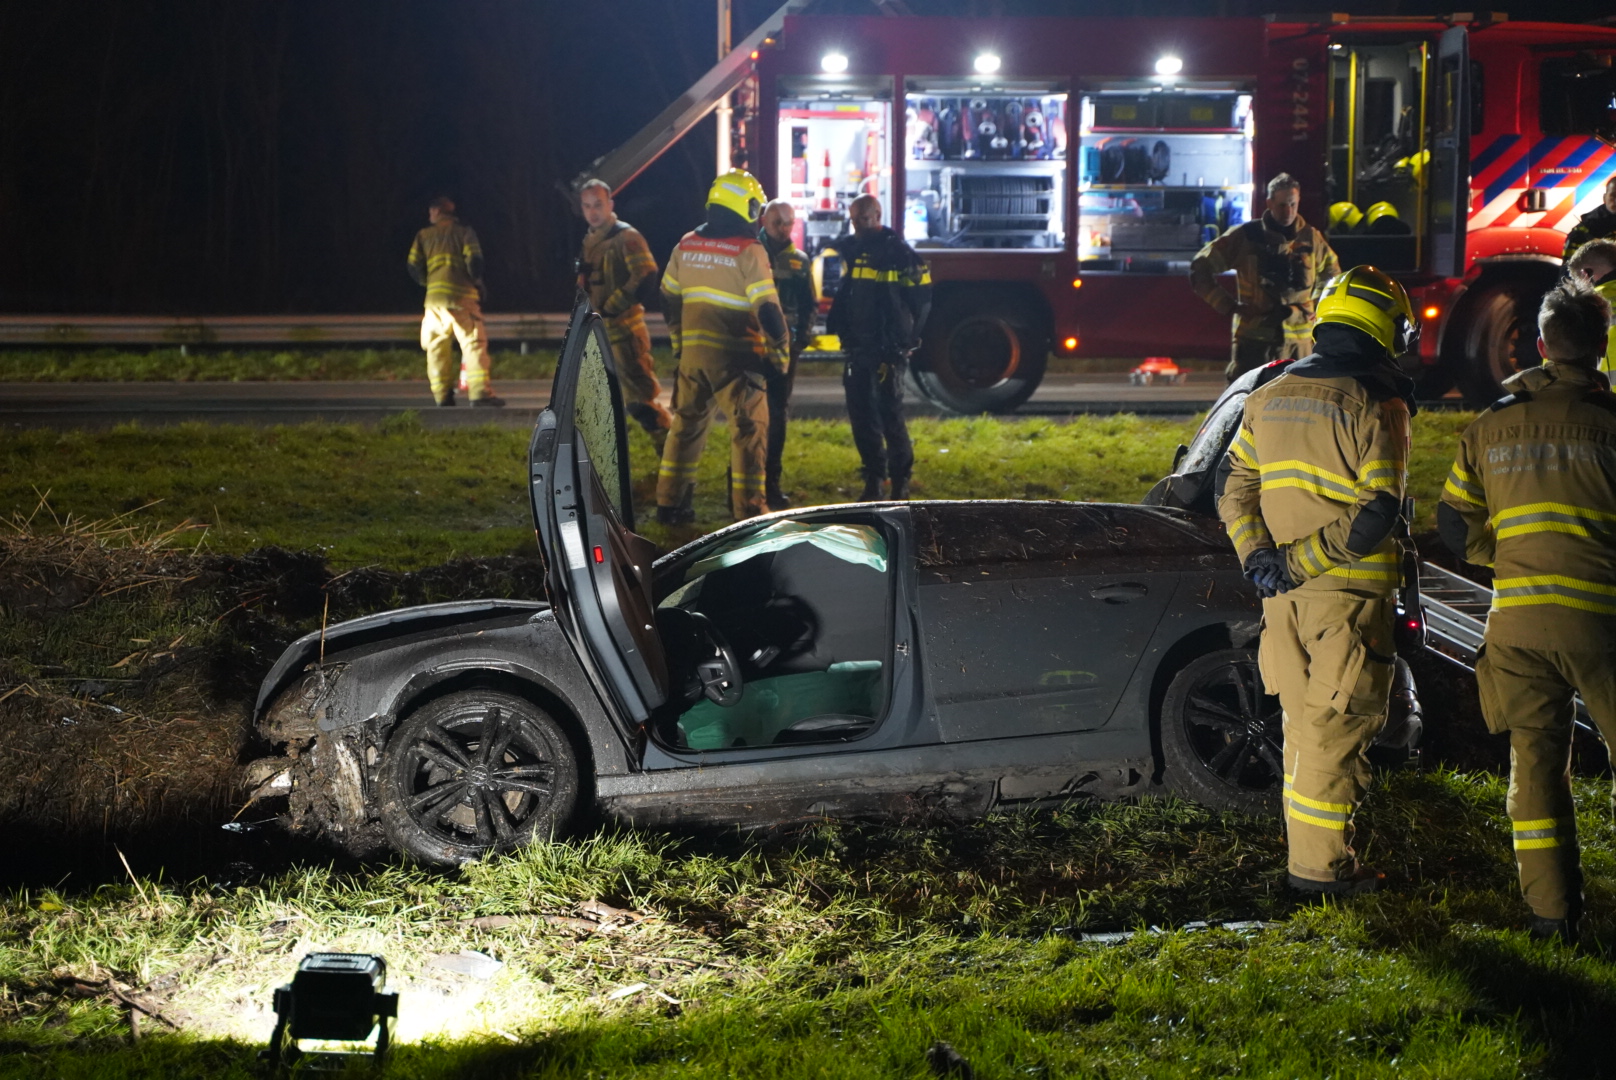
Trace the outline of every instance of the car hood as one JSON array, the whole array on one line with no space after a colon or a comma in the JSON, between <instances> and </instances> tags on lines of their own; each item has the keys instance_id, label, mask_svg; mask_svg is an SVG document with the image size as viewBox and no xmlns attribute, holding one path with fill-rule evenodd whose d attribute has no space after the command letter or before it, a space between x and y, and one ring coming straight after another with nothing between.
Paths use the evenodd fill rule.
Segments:
<instances>
[{"instance_id":1,"label":"car hood","mask_svg":"<svg viewBox=\"0 0 1616 1080\"><path fill-rule=\"evenodd\" d=\"M423 605L386 611L335 624L303 636L287 647L263 681L254 708L254 723L261 717L264 709L284 687L312 661L324 653L333 653L355 647L503 616L522 614L532 615L549 610L549 602L508 599L484 599Z\"/></svg>"}]
</instances>

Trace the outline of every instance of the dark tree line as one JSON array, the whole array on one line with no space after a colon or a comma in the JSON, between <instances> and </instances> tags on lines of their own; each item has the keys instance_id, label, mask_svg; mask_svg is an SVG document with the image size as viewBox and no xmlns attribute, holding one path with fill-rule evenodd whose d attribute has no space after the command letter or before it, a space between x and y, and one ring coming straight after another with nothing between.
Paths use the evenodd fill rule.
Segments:
<instances>
[{"instance_id":1,"label":"dark tree line","mask_svg":"<svg viewBox=\"0 0 1616 1080\"><path fill-rule=\"evenodd\" d=\"M402 261L432 195L449 192L483 238L494 310L556 310L570 299L571 260L582 230L556 186L631 135L714 61L713 0L59 0L0 6L0 287L0 311L162 313L403 311L420 302ZM618 212L645 231L659 260L697 220L714 164L710 122L661 159L619 198ZM1032 14L1255 14L1277 5L1240 0L906 0L916 13L991 16ZM1599 14L1584 0L1543 0L1518 16L1587 19ZM778 0L736 0L736 40L777 5ZM873 14L870 0L820 0L822 13ZM1396 13L1400 0L1369 0L1353 10Z\"/></svg>"}]
</instances>

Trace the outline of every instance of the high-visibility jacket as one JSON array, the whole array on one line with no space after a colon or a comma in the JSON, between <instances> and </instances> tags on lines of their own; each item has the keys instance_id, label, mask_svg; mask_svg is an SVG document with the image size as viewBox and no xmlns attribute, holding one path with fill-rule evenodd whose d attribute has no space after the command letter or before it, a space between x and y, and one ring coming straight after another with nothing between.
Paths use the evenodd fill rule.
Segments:
<instances>
[{"instance_id":1,"label":"high-visibility jacket","mask_svg":"<svg viewBox=\"0 0 1616 1080\"><path fill-rule=\"evenodd\" d=\"M440 214L438 221L418 231L408 257L408 267L414 280L426 288L425 307L451 307L466 299L478 299L483 271L483 254L475 231L450 214Z\"/></svg>"},{"instance_id":2,"label":"high-visibility jacket","mask_svg":"<svg viewBox=\"0 0 1616 1080\"><path fill-rule=\"evenodd\" d=\"M1616 641L1616 396L1601 372L1562 363L1547 363L1512 376L1503 387L1512 392L1466 428L1444 488L1438 521L1448 545L1462 547L1466 561L1494 568L1494 599L1487 625L1487 640L1526 648L1575 651L1602 647Z\"/></svg>"},{"instance_id":3,"label":"high-visibility jacket","mask_svg":"<svg viewBox=\"0 0 1616 1080\"><path fill-rule=\"evenodd\" d=\"M1323 235L1299 216L1288 236L1266 213L1259 219L1234 226L1204 246L1191 262L1191 284L1197 294L1223 316L1234 314L1237 304L1255 309L1255 313L1235 315L1232 335L1237 339L1274 343L1310 337L1316 318L1316 304L1326 282L1341 272L1337 257ZM1219 274L1234 270L1238 296L1232 296L1218 279Z\"/></svg>"},{"instance_id":4,"label":"high-visibility jacket","mask_svg":"<svg viewBox=\"0 0 1616 1080\"><path fill-rule=\"evenodd\" d=\"M716 236L708 225L686 234L672 252L662 279L665 318L674 351L682 357L701 362L719 355L733 363L750 356L765 361L773 355L783 361L789 345L767 251L753 234ZM778 329L775 333L765 334L765 323Z\"/></svg>"},{"instance_id":5,"label":"high-visibility jacket","mask_svg":"<svg viewBox=\"0 0 1616 1080\"><path fill-rule=\"evenodd\" d=\"M870 234L845 236L833 244L844 261L828 323L829 332L840 337L844 351L880 354L906 353L917 346L931 306L932 283L928 265L898 233L885 226Z\"/></svg>"},{"instance_id":6,"label":"high-visibility jacket","mask_svg":"<svg viewBox=\"0 0 1616 1080\"><path fill-rule=\"evenodd\" d=\"M1577 248L1590 241L1616 235L1616 215L1602 204L1580 216L1577 224L1570 229L1567 236L1563 253L1563 259L1569 259Z\"/></svg>"},{"instance_id":7,"label":"high-visibility jacket","mask_svg":"<svg viewBox=\"0 0 1616 1080\"><path fill-rule=\"evenodd\" d=\"M657 265L642 234L636 229L612 215L609 221L587 232L582 245L580 270L585 274L591 304L604 318L613 319L642 306L639 290L657 273Z\"/></svg>"},{"instance_id":8,"label":"high-visibility jacket","mask_svg":"<svg viewBox=\"0 0 1616 1080\"><path fill-rule=\"evenodd\" d=\"M1600 370L1608 375L1616 370L1616 325L1607 332L1607 344L1604 356L1599 364ZM1612 310L1616 313L1616 275L1602 281L1593 288L1612 306Z\"/></svg>"},{"instance_id":9,"label":"high-visibility jacket","mask_svg":"<svg viewBox=\"0 0 1616 1080\"><path fill-rule=\"evenodd\" d=\"M1284 546L1290 575L1303 593L1347 589L1391 594L1400 581L1401 544L1388 524L1371 544L1353 533L1359 516L1371 502L1394 500L1399 512L1405 488L1410 426L1408 404L1393 392L1382 397L1353 376L1310 378L1292 373L1312 356L1247 396L1242 422L1228 452L1228 475L1218 509L1242 563L1258 547Z\"/></svg>"},{"instance_id":10,"label":"high-visibility jacket","mask_svg":"<svg viewBox=\"0 0 1616 1080\"><path fill-rule=\"evenodd\" d=\"M818 302L808 257L789 240L777 248L766 234L760 234L760 239L769 255L781 306L791 335L793 353L798 352L809 343Z\"/></svg>"}]
</instances>

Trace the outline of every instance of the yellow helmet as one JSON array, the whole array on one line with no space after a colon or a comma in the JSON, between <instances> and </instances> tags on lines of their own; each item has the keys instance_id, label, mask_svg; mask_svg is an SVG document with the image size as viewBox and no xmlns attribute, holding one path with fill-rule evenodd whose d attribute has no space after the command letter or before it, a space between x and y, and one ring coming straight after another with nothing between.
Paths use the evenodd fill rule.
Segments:
<instances>
[{"instance_id":1,"label":"yellow helmet","mask_svg":"<svg viewBox=\"0 0 1616 1080\"><path fill-rule=\"evenodd\" d=\"M1371 205L1365 213L1366 226L1373 228L1382 218L1388 217L1394 220L1399 219L1399 215L1395 207L1389 201L1380 201Z\"/></svg>"},{"instance_id":2,"label":"yellow helmet","mask_svg":"<svg viewBox=\"0 0 1616 1080\"><path fill-rule=\"evenodd\" d=\"M732 169L715 179L709 191L707 202L708 207L716 205L732 211L749 221L756 221L767 198L762 186L755 176L743 169Z\"/></svg>"},{"instance_id":3,"label":"yellow helmet","mask_svg":"<svg viewBox=\"0 0 1616 1080\"><path fill-rule=\"evenodd\" d=\"M1355 229L1364 220L1364 214L1355 204L1349 201L1340 201L1331 205L1329 209L1329 232L1333 233Z\"/></svg>"},{"instance_id":4,"label":"yellow helmet","mask_svg":"<svg viewBox=\"0 0 1616 1080\"><path fill-rule=\"evenodd\" d=\"M1400 283L1373 266L1359 265L1333 278L1324 287L1317 310L1319 324L1336 323L1354 327L1370 335L1394 357L1400 356L1415 346L1419 336L1419 328L1409 296Z\"/></svg>"}]
</instances>

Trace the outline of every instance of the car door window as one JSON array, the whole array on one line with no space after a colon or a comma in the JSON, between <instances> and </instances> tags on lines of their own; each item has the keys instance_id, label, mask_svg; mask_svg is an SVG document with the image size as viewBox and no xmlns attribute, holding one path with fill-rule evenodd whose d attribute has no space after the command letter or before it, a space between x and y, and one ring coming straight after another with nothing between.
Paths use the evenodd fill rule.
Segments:
<instances>
[{"instance_id":1,"label":"car door window","mask_svg":"<svg viewBox=\"0 0 1616 1080\"><path fill-rule=\"evenodd\" d=\"M875 525L781 520L722 545L691 562L658 606L657 623L668 652L673 691L656 730L660 740L677 749L710 750L793 745L858 738L872 730L883 714L889 693L891 567L885 534ZM711 652L712 633L728 645L739 664L742 687L740 701L723 706L703 695L696 665Z\"/></svg>"}]
</instances>

